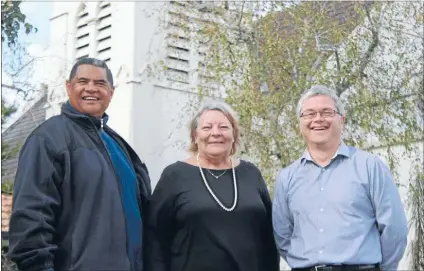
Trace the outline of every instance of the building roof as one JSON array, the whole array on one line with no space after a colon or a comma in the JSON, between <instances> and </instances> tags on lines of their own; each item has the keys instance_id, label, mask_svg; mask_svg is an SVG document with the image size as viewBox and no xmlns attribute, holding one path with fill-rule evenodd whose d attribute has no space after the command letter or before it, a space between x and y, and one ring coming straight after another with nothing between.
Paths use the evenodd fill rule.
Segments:
<instances>
[{"instance_id":1,"label":"building roof","mask_svg":"<svg viewBox=\"0 0 424 271\"><path fill-rule=\"evenodd\" d=\"M47 95L44 95L12 125L2 133L2 143L5 143L10 148L18 150L33 130L45 120L46 116L46 111L44 107L47 100ZM18 151L14 151L9 158L4 160L1 164L2 174L1 178L2 182L13 182L14 180L17 168L19 152ZM1 195L1 232L7 232L9 228L9 222L12 206L12 195L2 192Z\"/></svg>"},{"instance_id":2,"label":"building roof","mask_svg":"<svg viewBox=\"0 0 424 271\"><path fill-rule=\"evenodd\" d=\"M46 111L44 107L48 97L44 95L30 108L18 119L9 127L2 133L2 143L5 143L8 147L12 149L19 148L34 129L45 120L46 116ZM2 174L1 178L2 182L10 182L14 180L15 175L17 167L19 153L16 150L9 158L2 161L1 166Z\"/></svg>"}]
</instances>

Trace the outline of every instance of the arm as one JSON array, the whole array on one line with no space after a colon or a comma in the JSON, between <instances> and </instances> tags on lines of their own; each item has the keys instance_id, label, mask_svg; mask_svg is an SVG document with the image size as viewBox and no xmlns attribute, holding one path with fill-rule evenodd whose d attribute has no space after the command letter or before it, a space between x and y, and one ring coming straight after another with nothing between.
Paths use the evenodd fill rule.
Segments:
<instances>
[{"instance_id":1,"label":"arm","mask_svg":"<svg viewBox=\"0 0 424 271\"><path fill-rule=\"evenodd\" d=\"M371 188L370 190L379 232L382 252L382 261L380 266L383 271L390 270L397 270L399 262L403 256L407 243L408 226L404 209L400 198L399 193L388 168L379 158L375 157L371 164L370 175Z\"/></svg>"},{"instance_id":2,"label":"arm","mask_svg":"<svg viewBox=\"0 0 424 271\"><path fill-rule=\"evenodd\" d=\"M10 222L10 259L15 262L20 270L46 270L53 269L54 254L57 247L53 240L56 233L55 225L57 216L60 214L61 203L61 199L58 186L61 179L60 174L60 166L54 157L54 153L50 150L44 138L34 135L29 137L21 151L15 180L13 206Z\"/></svg>"},{"instance_id":3,"label":"arm","mask_svg":"<svg viewBox=\"0 0 424 271\"><path fill-rule=\"evenodd\" d=\"M288 181L287 171L283 169L279 175L276 184L274 194L274 198L272 210L272 218L273 222L274 236L277 246L279 252L282 258L287 261L287 255L293 230L293 220L290 214L288 205L287 200L286 194L283 183Z\"/></svg>"},{"instance_id":4,"label":"arm","mask_svg":"<svg viewBox=\"0 0 424 271\"><path fill-rule=\"evenodd\" d=\"M274 271L279 271L280 258L277 250L273 234L272 217L272 204L267 187L261 173L260 174L261 187L260 188L261 197L266 209L267 214L267 218L265 230L263 234L264 236L263 240L264 240L266 249L264 250L267 266L265 270Z\"/></svg>"},{"instance_id":5,"label":"arm","mask_svg":"<svg viewBox=\"0 0 424 271\"><path fill-rule=\"evenodd\" d=\"M172 226L173 224L173 193L175 191L172 180L163 172L148 203L148 217L146 233L146 270L153 271L168 271L170 267L170 251L172 239L174 235Z\"/></svg>"}]
</instances>

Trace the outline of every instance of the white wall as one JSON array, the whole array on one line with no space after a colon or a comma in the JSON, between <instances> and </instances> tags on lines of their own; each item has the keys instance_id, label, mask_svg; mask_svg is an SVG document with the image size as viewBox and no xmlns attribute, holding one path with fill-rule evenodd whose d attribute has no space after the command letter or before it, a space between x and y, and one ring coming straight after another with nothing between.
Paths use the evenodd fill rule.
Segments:
<instances>
[{"instance_id":1,"label":"white wall","mask_svg":"<svg viewBox=\"0 0 424 271\"><path fill-rule=\"evenodd\" d=\"M405 148L401 146L397 146L393 148L393 156L399 158L397 165L398 172L398 176L394 180L399 183L399 192L405 208L407 213L408 221L411 217L409 209L410 202L409 201L409 186L412 177L413 179L414 166L417 165L422 167L424 159L424 142L418 142L413 145L414 154L409 156L405 156ZM410 255L410 249L411 241L414 235L414 231L410 229L408 236L408 245L407 250L404 255L399 265L398 270L409 270L411 258ZM377 149L372 152L378 154L387 164L387 157L388 155L386 149Z\"/></svg>"}]
</instances>

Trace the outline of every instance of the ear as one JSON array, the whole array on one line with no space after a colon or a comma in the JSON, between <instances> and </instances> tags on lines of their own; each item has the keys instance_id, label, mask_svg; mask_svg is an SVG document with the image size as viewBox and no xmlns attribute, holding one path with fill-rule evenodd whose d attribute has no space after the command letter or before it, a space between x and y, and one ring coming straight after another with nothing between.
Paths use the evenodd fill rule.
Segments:
<instances>
[{"instance_id":1,"label":"ear","mask_svg":"<svg viewBox=\"0 0 424 271\"><path fill-rule=\"evenodd\" d=\"M113 97L115 89L113 86L111 89L111 99Z\"/></svg>"},{"instance_id":2,"label":"ear","mask_svg":"<svg viewBox=\"0 0 424 271\"><path fill-rule=\"evenodd\" d=\"M340 116L340 124L343 130L345 123L345 116Z\"/></svg>"},{"instance_id":3,"label":"ear","mask_svg":"<svg viewBox=\"0 0 424 271\"><path fill-rule=\"evenodd\" d=\"M195 129L192 133L192 137L195 144L198 144L198 138L196 132L196 131Z\"/></svg>"},{"instance_id":4,"label":"ear","mask_svg":"<svg viewBox=\"0 0 424 271\"><path fill-rule=\"evenodd\" d=\"M65 85L66 83L66 88L68 96L70 95L71 87L71 82L68 80L66 80L66 81Z\"/></svg>"}]
</instances>

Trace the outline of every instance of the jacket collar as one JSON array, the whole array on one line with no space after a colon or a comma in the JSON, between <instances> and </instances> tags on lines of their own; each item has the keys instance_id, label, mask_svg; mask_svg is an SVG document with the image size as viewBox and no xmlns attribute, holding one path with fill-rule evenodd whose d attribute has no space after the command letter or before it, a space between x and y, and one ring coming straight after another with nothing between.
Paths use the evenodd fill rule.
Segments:
<instances>
[{"instance_id":1,"label":"jacket collar","mask_svg":"<svg viewBox=\"0 0 424 271\"><path fill-rule=\"evenodd\" d=\"M103 127L104 125L105 127L109 117L105 112L102 117L103 118L99 118L83 113L80 112L72 106L68 100L67 102L62 105L61 110L62 113L87 128L94 128L101 129L102 127L102 119L103 121Z\"/></svg>"}]
</instances>

